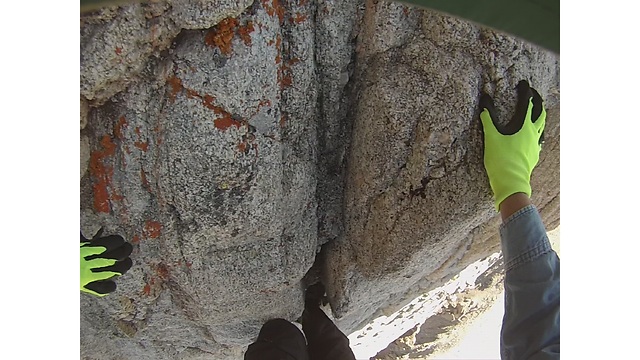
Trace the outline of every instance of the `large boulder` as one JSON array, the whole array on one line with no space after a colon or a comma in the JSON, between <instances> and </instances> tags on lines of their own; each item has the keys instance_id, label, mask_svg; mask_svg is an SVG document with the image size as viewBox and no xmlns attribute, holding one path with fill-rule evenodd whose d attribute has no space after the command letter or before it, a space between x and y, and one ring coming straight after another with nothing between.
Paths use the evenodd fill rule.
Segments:
<instances>
[{"instance_id":1,"label":"large boulder","mask_svg":"<svg viewBox=\"0 0 640 360\"><path fill-rule=\"evenodd\" d=\"M528 79L544 98L548 113L544 148L539 165L533 175L534 203L539 207L548 227L553 228L559 223L559 67L557 56L520 41L471 24L465 21L427 11L408 11L400 4L379 2L368 3L356 53L355 83L349 118L353 123L346 168L344 199L344 233L328 244L323 252L323 278L328 287L332 307L342 329L353 331L378 310L394 311L401 304L398 299L408 300L439 285L471 263L499 250L498 218L494 209L482 158L482 139L477 98L482 90L494 94L502 121L511 118L515 108L515 85L522 79Z\"/></svg>"},{"instance_id":2,"label":"large boulder","mask_svg":"<svg viewBox=\"0 0 640 360\"><path fill-rule=\"evenodd\" d=\"M381 1L210 1L182 0L107 8L81 16L81 231L89 238L103 226L106 234L119 233L134 244L134 267L118 281L118 291L104 298L81 296L81 355L88 359L239 359L266 319L280 317L295 320L302 312L303 277L314 272L326 283L334 316L344 332L351 332L382 311L392 310L416 292L435 288L468 264L499 249L498 224L482 162L482 144L476 103L482 89L493 94L501 116L507 120L515 105L515 83L526 78L542 94L548 109L546 141L539 165L533 176L534 200L550 230L559 223L559 57L505 35L448 16Z\"/></svg>"}]
</instances>

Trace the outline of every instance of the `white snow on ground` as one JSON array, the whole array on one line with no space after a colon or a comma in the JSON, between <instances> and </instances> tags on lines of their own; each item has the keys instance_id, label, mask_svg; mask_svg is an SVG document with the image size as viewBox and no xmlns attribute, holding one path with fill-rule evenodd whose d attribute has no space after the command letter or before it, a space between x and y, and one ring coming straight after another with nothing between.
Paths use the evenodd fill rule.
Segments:
<instances>
[{"instance_id":1,"label":"white snow on ground","mask_svg":"<svg viewBox=\"0 0 640 360\"><path fill-rule=\"evenodd\" d=\"M500 353L499 347L500 339L500 330L504 313L504 290L493 304L487 311L476 318L469 327L461 330L461 340L455 347L444 353L440 354L436 354L428 358L433 360L448 359L500 359ZM550 240L552 247L560 257L560 226L554 230L547 233Z\"/></svg>"},{"instance_id":2,"label":"white snow on ground","mask_svg":"<svg viewBox=\"0 0 640 360\"><path fill-rule=\"evenodd\" d=\"M430 317L438 313L447 303L447 298L455 297L456 293L475 287L476 278L500 259L500 253L495 253L483 260L471 264L445 285L420 296L390 316L380 316L361 329L352 333L348 337L356 359L368 359L387 347L391 343L418 324L422 324Z\"/></svg>"},{"instance_id":3,"label":"white snow on ground","mask_svg":"<svg viewBox=\"0 0 640 360\"><path fill-rule=\"evenodd\" d=\"M504 316L504 293L503 291L493 304L487 311L476 318L468 328L464 328L458 333L462 339L455 347L444 353L432 355L429 359L438 360L473 359L500 359L500 330L503 314Z\"/></svg>"},{"instance_id":4,"label":"white snow on ground","mask_svg":"<svg viewBox=\"0 0 640 360\"><path fill-rule=\"evenodd\" d=\"M350 345L357 359L368 359L375 355L416 325L424 323L426 319L436 314L446 303L447 296L454 297L456 293L475 287L475 280L500 258L500 253L495 253L485 259L470 265L456 277L443 286L419 297L392 315L379 317L361 329L349 335ZM499 340L501 323L504 312L504 293L502 292L488 310L474 319L472 323L466 327L458 327L456 338L460 339L456 346L443 353L435 353L427 358L435 360L444 359L500 359ZM548 233L552 248L560 255L560 226Z\"/></svg>"}]
</instances>

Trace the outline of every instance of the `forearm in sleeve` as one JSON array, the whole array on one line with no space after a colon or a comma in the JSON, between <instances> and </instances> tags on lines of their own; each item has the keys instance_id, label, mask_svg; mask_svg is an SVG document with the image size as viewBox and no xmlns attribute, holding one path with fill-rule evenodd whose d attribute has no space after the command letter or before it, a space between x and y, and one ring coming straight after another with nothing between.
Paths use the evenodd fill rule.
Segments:
<instances>
[{"instance_id":1,"label":"forearm in sleeve","mask_svg":"<svg viewBox=\"0 0 640 360\"><path fill-rule=\"evenodd\" d=\"M501 333L501 359L559 359L560 345L560 266L558 257L551 247L543 223L537 210L532 204L516 212L506 220L500 229L502 248L505 265L505 311Z\"/></svg>"}]
</instances>

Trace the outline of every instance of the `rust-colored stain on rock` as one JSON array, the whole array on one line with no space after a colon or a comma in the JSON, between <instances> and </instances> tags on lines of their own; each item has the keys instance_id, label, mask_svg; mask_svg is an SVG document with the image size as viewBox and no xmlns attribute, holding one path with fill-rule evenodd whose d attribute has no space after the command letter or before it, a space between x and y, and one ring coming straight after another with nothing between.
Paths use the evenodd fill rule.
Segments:
<instances>
[{"instance_id":1,"label":"rust-colored stain on rock","mask_svg":"<svg viewBox=\"0 0 640 360\"><path fill-rule=\"evenodd\" d=\"M282 60L280 52L281 52L282 46L282 37L279 35L277 35L276 39L275 46L278 52L275 59L276 64L280 64Z\"/></svg>"},{"instance_id":2,"label":"rust-colored stain on rock","mask_svg":"<svg viewBox=\"0 0 640 360\"><path fill-rule=\"evenodd\" d=\"M244 142L240 142L237 147L239 152L244 153L246 153L248 149L248 145L247 143L243 141Z\"/></svg>"},{"instance_id":3,"label":"rust-colored stain on rock","mask_svg":"<svg viewBox=\"0 0 640 360\"><path fill-rule=\"evenodd\" d=\"M207 33L205 36L205 42L208 46L215 47L219 48L222 53L226 55L230 54L232 50L232 40L234 36L234 30L238 25L238 21L234 18L226 18L219 23L209 31Z\"/></svg>"},{"instance_id":4,"label":"rust-colored stain on rock","mask_svg":"<svg viewBox=\"0 0 640 360\"><path fill-rule=\"evenodd\" d=\"M290 23L295 24L300 24L305 21L307 20L307 15L303 15L298 12L297 12L295 16L289 19Z\"/></svg>"},{"instance_id":5,"label":"rust-colored stain on rock","mask_svg":"<svg viewBox=\"0 0 640 360\"><path fill-rule=\"evenodd\" d=\"M150 184L147 178L145 171L142 168L140 171L140 176L143 187L148 191L151 192Z\"/></svg>"},{"instance_id":6,"label":"rust-colored stain on rock","mask_svg":"<svg viewBox=\"0 0 640 360\"><path fill-rule=\"evenodd\" d=\"M239 121L233 118L233 116L222 107L214 104L215 97L208 94L203 95L192 89L184 87L180 79L174 76L172 76L168 81L172 87L171 99L174 100L177 93L182 90L185 90L188 97L194 99L196 98L201 100L203 105L214 112L219 117L214 120L214 126L218 129L224 131L233 126L240 128L243 124ZM134 143L134 145L144 151L147 151L148 147L148 142L143 143L139 141L138 143ZM136 128L136 133L140 136L139 128Z\"/></svg>"},{"instance_id":7,"label":"rust-colored stain on rock","mask_svg":"<svg viewBox=\"0 0 640 360\"><path fill-rule=\"evenodd\" d=\"M217 107L213 103L215 99L213 96L206 94L201 98L202 100L203 105L208 108L215 111Z\"/></svg>"},{"instance_id":8,"label":"rust-colored stain on rock","mask_svg":"<svg viewBox=\"0 0 640 360\"><path fill-rule=\"evenodd\" d=\"M229 56L232 52L232 41L235 35L238 35L246 46L250 46L252 44L250 35L255 29L252 21L248 21L246 25L241 25L237 19L233 18L226 18L219 23L206 33L204 41L207 45L214 48L218 48L224 54Z\"/></svg>"},{"instance_id":9,"label":"rust-colored stain on rock","mask_svg":"<svg viewBox=\"0 0 640 360\"><path fill-rule=\"evenodd\" d=\"M134 146L144 152L147 152L148 150L149 144L148 142L144 142L138 141L139 142L134 142Z\"/></svg>"},{"instance_id":10,"label":"rust-colored stain on rock","mask_svg":"<svg viewBox=\"0 0 640 360\"><path fill-rule=\"evenodd\" d=\"M166 280L169 278L169 268L163 263L159 263L156 267L156 272L161 279Z\"/></svg>"},{"instance_id":11,"label":"rust-colored stain on rock","mask_svg":"<svg viewBox=\"0 0 640 360\"><path fill-rule=\"evenodd\" d=\"M280 118L279 122L279 126L282 128L284 128L286 124L286 118L284 114L285 113L283 113Z\"/></svg>"},{"instance_id":12,"label":"rust-colored stain on rock","mask_svg":"<svg viewBox=\"0 0 640 360\"><path fill-rule=\"evenodd\" d=\"M186 89L186 94L188 98L194 98L199 97L199 95L195 90L191 89Z\"/></svg>"},{"instance_id":13,"label":"rust-colored stain on rock","mask_svg":"<svg viewBox=\"0 0 640 360\"><path fill-rule=\"evenodd\" d=\"M105 160L115 154L116 145L114 144L109 135L104 135L100 142L103 149L104 150L91 152L89 169L93 180L94 209L98 212L103 213L109 213L111 210L109 195L109 188L113 174L113 167L105 165Z\"/></svg>"},{"instance_id":14,"label":"rust-colored stain on rock","mask_svg":"<svg viewBox=\"0 0 640 360\"><path fill-rule=\"evenodd\" d=\"M162 224L156 221L146 221L144 226L144 230L145 234L148 238L157 238L160 236L162 228Z\"/></svg>"},{"instance_id":15,"label":"rust-colored stain on rock","mask_svg":"<svg viewBox=\"0 0 640 360\"><path fill-rule=\"evenodd\" d=\"M239 27L237 32L240 37L246 46L250 46L252 45L250 33L251 33L255 30L252 21L248 21L247 25Z\"/></svg>"},{"instance_id":16,"label":"rust-colored stain on rock","mask_svg":"<svg viewBox=\"0 0 640 360\"><path fill-rule=\"evenodd\" d=\"M177 94L183 89L182 80L176 76L172 76L167 79L167 81L171 87L171 91L169 95L170 97L171 102L175 101Z\"/></svg>"},{"instance_id":17,"label":"rust-colored stain on rock","mask_svg":"<svg viewBox=\"0 0 640 360\"><path fill-rule=\"evenodd\" d=\"M115 126L114 127L114 134L117 138L122 140L123 138L123 128L127 126L128 124L124 115L118 119L118 120Z\"/></svg>"},{"instance_id":18,"label":"rust-colored stain on rock","mask_svg":"<svg viewBox=\"0 0 640 360\"><path fill-rule=\"evenodd\" d=\"M278 17L281 24L283 23L285 16L285 7L281 4L280 0L261 0L262 5L265 10L269 16L273 17L274 16Z\"/></svg>"},{"instance_id":19,"label":"rust-colored stain on rock","mask_svg":"<svg viewBox=\"0 0 640 360\"><path fill-rule=\"evenodd\" d=\"M291 65L295 64L295 63L299 62L299 59L293 59L288 61L284 63L278 68L277 79L281 90L291 86L293 82L292 75Z\"/></svg>"},{"instance_id":20,"label":"rust-colored stain on rock","mask_svg":"<svg viewBox=\"0 0 640 360\"><path fill-rule=\"evenodd\" d=\"M236 126L234 127L239 128L243 125L237 120L233 119L229 113L225 112L226 113L223 117L215 119L214 121L214 125L216 128L220 130L225 131L231 127L232 126Z\"/></svg>"},{"instance_id":21,"label":"rust-colored stain on rock","mask_svg":"<svg viewBox=\"0 0 640 360\"><path fill-rule=\"evenodd\" d=\"M293 81L291 75L290 69L286 68L287 69L283 69L282 74L280 81L280 85L281 89L291 86Z\"/></svg>"}]
</instances>

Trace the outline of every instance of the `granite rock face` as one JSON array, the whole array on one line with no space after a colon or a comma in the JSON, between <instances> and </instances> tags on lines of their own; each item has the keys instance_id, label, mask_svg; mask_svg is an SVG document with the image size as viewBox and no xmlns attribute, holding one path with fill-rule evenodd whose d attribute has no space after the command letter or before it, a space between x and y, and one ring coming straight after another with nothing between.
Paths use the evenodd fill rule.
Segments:
<instances>
[{"instance_id":1,"label":"granite rock face","mask_svg":"<svg viewBox=\"0 0 640 360\"><path fill-rule=\"evenodd\" d=\"M348 117L353 123L346 169L344 200L344 234L324 248L324 280L328 285L332 306L342 329L353 331L370 317L372 310L394 311L398 298L412 299L422 291L432 289L471 263L499 249L498 226L482 161L482 139L477 102L481 89L493 94L502 119L507 120L513 115L516 97L515 86L520 79L527 79L543 96L548 111L546 141L539 165L533 176L534 200L551 230L559 223L559 68L557 57L514 39L457 19L423 11L406 10L402 5L382 2L368 3L364 13L363 28L359 36L352 107Z\"/></svg>"},{"instance_id":2,"label":"granite rock face","mask_svg":"<svg viewBox=\"0 0 640 360\"><path fill-rule=\"evenodd\" d=\"M116 293L101 299L81 296L81 355L88 359L239 359L265 320L279 316L293 321L302 313L302 279L313 266L327 286L337 323L347 334L381 312L392 310L413 294L439 285L466 265L499 250L498 225L482 163L482 143L477 105L481 90L491 92L504 120L514 111L516 82L526 78L541 93L548 110L546 141L539 165L533 176L534 198L549 229L559 225L559 58L536 47L455 18L382 1L313 1L305 0L217 1L188 0L139 4L110 8L81 16L81 229L88 238L104 226L105 234L119 233L134 244L134 267L119 280Z\"/></svg>"}]
</instances>

